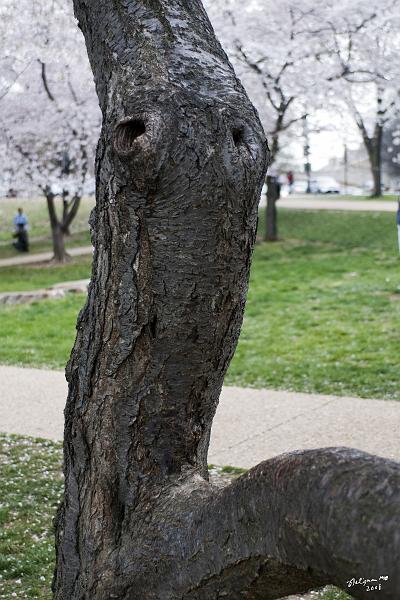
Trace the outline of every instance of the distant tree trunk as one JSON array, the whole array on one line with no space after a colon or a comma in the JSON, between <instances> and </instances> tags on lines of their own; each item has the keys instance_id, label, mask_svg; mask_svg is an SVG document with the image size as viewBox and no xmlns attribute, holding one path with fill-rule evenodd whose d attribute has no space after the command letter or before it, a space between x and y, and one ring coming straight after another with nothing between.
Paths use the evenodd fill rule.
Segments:
<instances>
[{"instance_id":1,"label":"distant tree trunk","mask_svg":"<svg viewBox=\"0 0 400 600\"><path fill-rule=\"evenodd\" d=\"M360 116L358 117L357 124L360 130L363 139L364 145L368 155L371 171L373 183L372 193L372 197L378 197L382 195L382 143L384 126L379 121L375 125L374 132L372 136L369 135L365 125Z\"/></svg>"},{"instance_id":2,"label":"distant tree trunk","mask_svg":"<svg viewBox=\"0 0 400 600\"><path fill-rule=\"evenodd\" d=\"M280 136L282 132L282 127L284 114L280 114L275 123L275 127L273 132L271 135L271 142L270 163L273 164L279 153L280 149Z\"/></svg>"},{"instance_id":3,"label":"distant tree trunk","mask_svg":"<svg viewBox=\"0 0 400 600\"><path fill-rule=\"evenodd\" d=\"M53 260L57 262L66 262L69 258L65 248L65 236L69 230L69 227L76 215L79 208L81 198L77 194L73 197L70 205L66 207L64 195L63 196L63 208L61 221L58 217L55 206L55 200L56 196L51 190L48 185L44 190L48 208L52 237L54 255Z\"/></svg>"},{"instance_id":4,"label":"distant tree trunk","mask_svg":"<svg viewBox=\"0 0 400 600\"><path fill-rule=\"evenodd\" d=\"M370 140L367 148L373 179L373 188L372 197L378 197L382 195L382 149L383 127L378 124L375 127L374 136Z\"/></svg>"},{"instance_id":5,"label":"distant tree trunk","mask_svg":"<svg viewBox=\"0 0 400 600\"><path fill-rule=\"evenodd\" d=\"M65 249L64 238L64 234L59 224L57 222L52 228L52 238L53 244L54 260L58 262L66 262L68 256Z\"/></svg>"},{"instance_id":6,"label":"distant tree trunk","mask_svg":"<svg viewBox=\"0 0 400 600\"><path fill-rule=\"evenodd\" d=\"M266 201L266 227L264 237L264 241L278 241L278 216L276 204L280 196L280 186L276 178L269 176L266 179L267 188ZM298 119L294 119L288 123L284 122L286 114L295 97L290 97L289 100L284 99L281 91L282 98L274 125L274 128L271 134L270 164L273 165L280 151L280 137L285 130Z\"/></svg>"},{"instance_id":7,"label":"distant tree trunk","mask_svg":"<svg viewBox=\"0 0 400 600\"><path fill-rule=\"evenodd\" d=\"M267 184L266 205L266 216L265 241L272 242L278 240L278 225L276 203L279 198L279 188L276 177L267 176L266 180Z\"/></svg>"},{"instance_id":8,"label":"distant tree trunk","mask_svg":"<svg viewBox=\"0 0 400 600\"><path fill-rule=\"evenodd\" d=\"M57 561L53 588L55 600L161 600L272 599L330 581L344 587L353 575L389 574L391 579L381 597L394 599L400 576L397 569L400 485L400 466L353 451L328 449L287 455L262 464L221 492L208 483L207 454L211 426L226 369L234 351L241 325L257 218L259 196L266 169L266 144L259 120L217 40L199 0L75 0L75 10L85 35L103 115L103 126L97 153L97 205L91 219L95 256L87 304L79 316L77 337L67 370L69 392L65 414L65 496L56 521ZM370 598L360 587L355 597Z\"/></svg>"}]
</instances>

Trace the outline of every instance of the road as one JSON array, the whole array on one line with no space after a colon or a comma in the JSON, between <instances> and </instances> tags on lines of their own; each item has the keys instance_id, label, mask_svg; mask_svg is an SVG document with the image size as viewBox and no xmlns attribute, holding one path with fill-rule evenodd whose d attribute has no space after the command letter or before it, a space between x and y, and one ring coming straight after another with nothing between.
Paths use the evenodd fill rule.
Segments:
<instances>
[{"instance_id":1,"label":"road","mask_svg":"<svg viewBox=\"0 0 400 600\"><path fill-rule=\"evenodd\" d=\"M299 210L321 210L375 212L396 212L397 208L397 202L390 200L348 200L336 199L332 196L324 196L318 195L312 196L295 195L288 197L282 197L277 204L277 208L283 208ZM265 195L261 201L260 206L265 206Z\"/></svg>"}]
</instances>

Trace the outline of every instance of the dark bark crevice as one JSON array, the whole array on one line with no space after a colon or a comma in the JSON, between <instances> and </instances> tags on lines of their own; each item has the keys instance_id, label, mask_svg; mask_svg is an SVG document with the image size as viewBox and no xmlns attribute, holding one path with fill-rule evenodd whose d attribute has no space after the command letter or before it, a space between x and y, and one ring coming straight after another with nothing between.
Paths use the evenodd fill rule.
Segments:
<instances>
[{"instance_id":1,"label":"dark bark crevice","mask_svg":"<svg viewBox=\"0 0 400 600\"><path fill-rule=\"evenodd\" d=\"M231 600L241 600L246 597L255 600L272 600L282 597L283 589L285 594L307 592L312 588L316 588L318 579L305 572L288 565L283 564L271 558L253 556L233 564L217 574L205 576L204 580L190 590L183 598L190 600L211 600L225 597Z\"/></svg>"}]
</instances>

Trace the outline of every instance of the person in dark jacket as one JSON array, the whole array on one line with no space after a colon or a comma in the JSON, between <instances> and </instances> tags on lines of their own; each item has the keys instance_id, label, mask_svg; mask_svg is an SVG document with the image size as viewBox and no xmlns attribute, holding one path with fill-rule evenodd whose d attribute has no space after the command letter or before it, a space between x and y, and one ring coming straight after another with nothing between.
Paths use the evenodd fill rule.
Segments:
<instances>
[{"instance_id":1,"label":"person in dark jacket","mask_svg":"<svg viewBox=\"0 0 400 600\"><path fill-rule=\"evenodd\" d=\"M22 208L18 208L18 212L14 219L14 226L15 228L13 236L16 240L13 245L18 251L23 252L29 252L28 229L28 219L24 214Z\"/></svg>"}]
</instances>

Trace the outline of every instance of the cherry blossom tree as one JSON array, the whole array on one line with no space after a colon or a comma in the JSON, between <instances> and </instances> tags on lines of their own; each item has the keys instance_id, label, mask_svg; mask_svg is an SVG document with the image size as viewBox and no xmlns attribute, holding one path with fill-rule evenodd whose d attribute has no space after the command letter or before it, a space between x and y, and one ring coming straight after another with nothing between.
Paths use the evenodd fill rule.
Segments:
<instances>
[{"instance_id":1,"label":"cherry blossom tree","mask_svg":"<svg viewBox=\"0 0 400 600\"><path fill-rule=\"evenodd\" d=\"M10 60L13 66L7 70L1 62L3 91L1 102L1 147L10 187L17 187L31 193L36 188L44 194L47 202L53 241L54 257L57 262L67 260L64 239L78 210L83 192L93 186L92 162L95 143L99 131L100 116L92 77L82 42L74 23L71 6L52 1L48 3L30 3L24 6L25 12L21 12L19 3L8 1L5 24L13 24L14 32L20 25L24 27L26 38L18 36L19 44L10 45ZM1 35L6 39L15 37L5 28ZM57 209L56 196L62 200L61 209Z\"/></svg>"},{"instance_id":2,"label":"cherry blossom tree","mask_svg":"<svg viewBox=\"0 0 400 600\"><path fill-rule=\"evenodd\" d=\"M21 75L24 73L31 63L32 59L32 52L34 45L34 31L31 18L34 14L36 20L41 3L33 3L28 0L22 0L18 2L15 0L3 0L0 5L0 43L2 51L0 58L0 100L5 97Z\"/></svg>"},{"instance_id":3,"label":"cherry blossom tree","mask_svg":"<svg viewBox=\"0 0 400 600\"><path fill-rule=\"evenodd\" d=\"M301 135L302 124L307 116L317 110L323 101L319 84L321 68L315 57L321 50L318 38L309 37L308 24L317 7L316 2L311 1L300 4L291 0L281 0L277 2L253 0L245 4L239 0L223 1L206 3L217 31L234 65L257 108L270 141L271 157L270 175L267 179L267 212L265 236L266 241L275 241L278 237L276 202L278 198L278 188L276 178L278 165L283 139L288 139L288 134Z\"/></svg>"},{"instance_id":4,"label":"cherry blossom tree","mask_svg":"<svg viewBox=\"0 0 400 600\"><path fill-rule=\"evenodd\" d=\"M385 170L394 182L397 190L400 188L400 119L395 119L393 122L391 121L384 132L383 141L383 153L382 158Z\"/></svg>"},{"instance_id":5,"label":"cherry blossom tree","mask_svg":"<svg viewBox=\"0 0 400 600\"><path fill-rule=\"evenodd\" d=\"M380 196L382 192L382 145L385 130L400 113L400 68L398 58L400 50L400 0L358 0L336 3L324 2L313 15L313 21L310 25L309 34L320 39L324 51L318 57L326 70L326 79L329 85L331 100L337 111L343 110L343 105L349 110L359 130L369 158L373 182L372 195Z\"/></svg>"},{"instance_id":6,"label":"cherry blossom tree","mask_svg":"<svg viewBox=\"0 0 400 600\"><path fill-rule=\"evenodd\" d=\"M346 112L353 118L368 154L373 181L373 195L381 194L381 160L384 131L399 114L400 104L399 88L400 70L398 59L400 40L400 0L349 0L320 2L316 0L306 0L300 4L291 0L270 1L252 0L244 5L240 0L229 0L222 2L208 2L210 13L217 30L260 113L262 121L271 140L272 159L279 155L282 137L289 128L291 133L303 114L312 116L320 106L332 114L332 126L339 121L338 116Z\"/></svg>"},{"instance_id":7,"label":"cherry blossom tree","mask_svg":"<svg viewBox=\"0 0 400 600\"><path fill-rule=\"evenodd\" d=\"M256 105L270 141L271 165L277 160L281 144L282 134L296 126L301 124L302 118L317 108L320 103L318 67L314 56L321 51L318 39L309 38L308 23L316 8L316 2L297 3L292 0L280 0L279 2L252 0L245 5L239 0L229 0L206 3L211 18L218 34L221 38L235 67Z\"/></svg>"}]
</instances>

